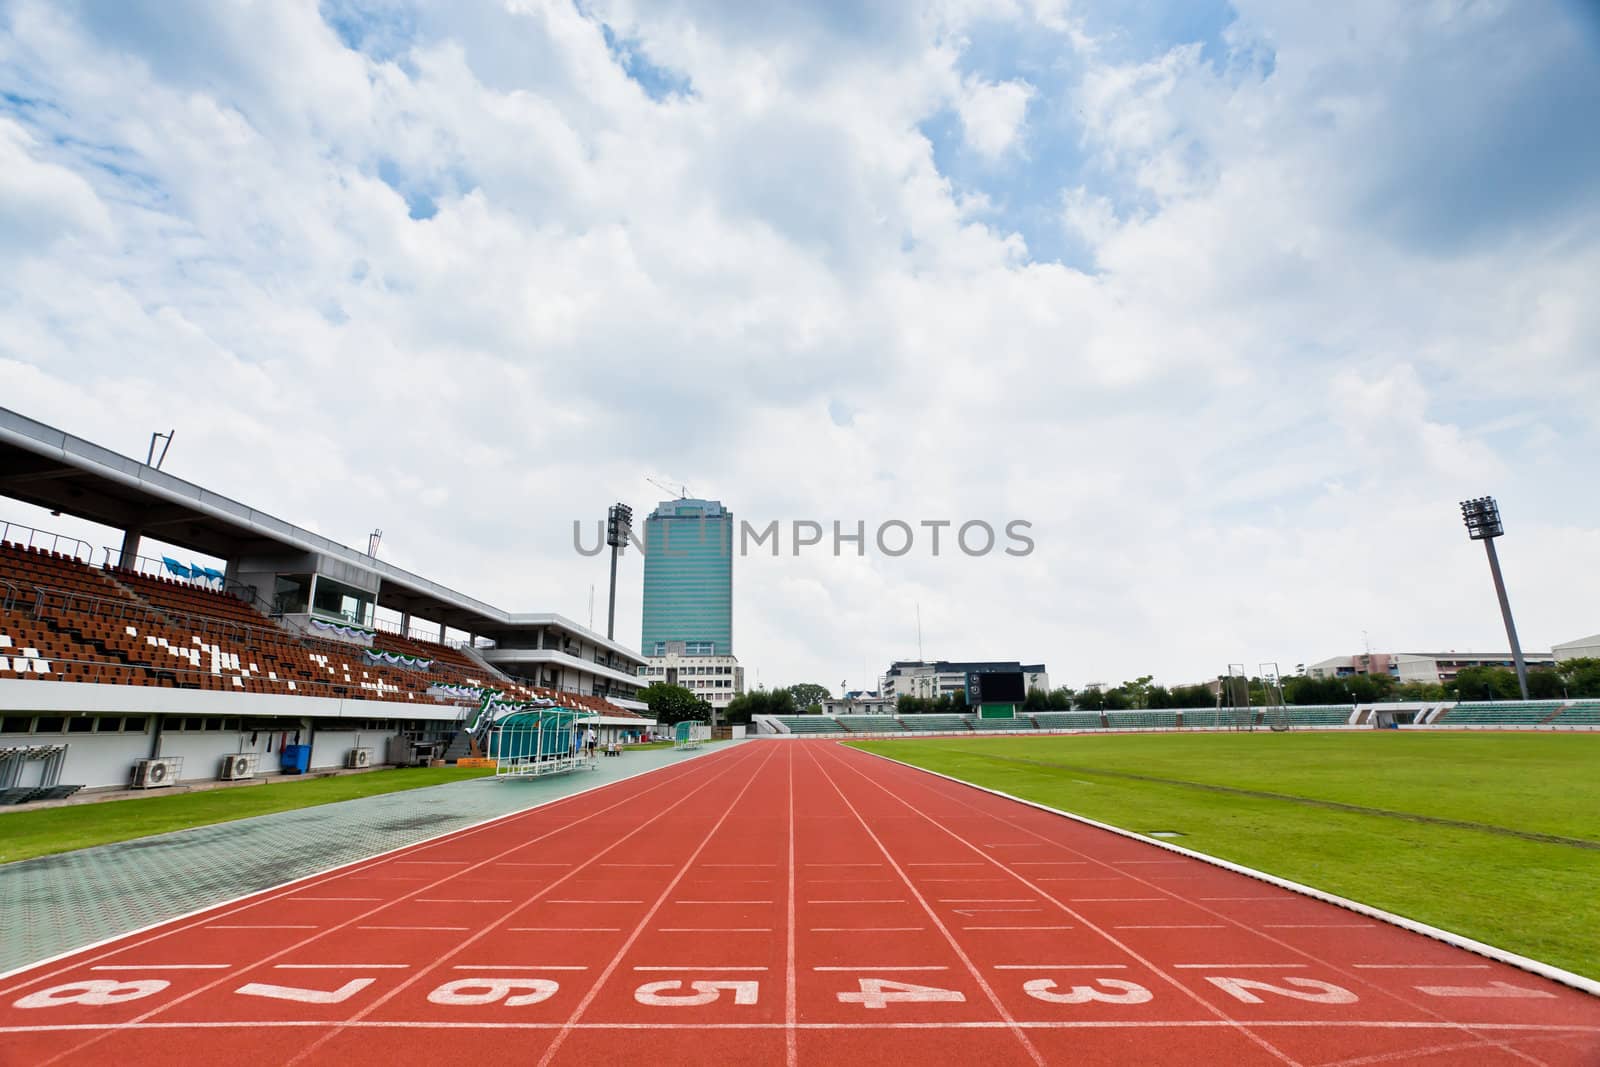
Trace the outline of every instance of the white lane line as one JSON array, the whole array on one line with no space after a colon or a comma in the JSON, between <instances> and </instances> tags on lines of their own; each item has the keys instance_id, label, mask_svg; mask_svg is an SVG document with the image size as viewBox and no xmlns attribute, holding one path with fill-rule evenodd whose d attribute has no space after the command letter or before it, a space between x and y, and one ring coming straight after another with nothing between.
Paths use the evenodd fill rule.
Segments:
<instances>
[{"instance_id":1,"label":"white lane line","mask_svg":"<svg viewBox=\"0 0 1600 1067\"><path fill-rule=\"evenodd\" d=\"M1031 931L1070 930L1073 926L1063 925L1031 925L1027 926L965 926L961 929L968 931Z\"/></svg>"},{"instance_id":2,"label":"white lane line","mask_svg":"<svg viewBox=\"0 0 1600 1067\"><path fill-rule=\"evenodd\" d=\"M390 862L396 865L442 865L461 866L466 864L471 861L463 860L454 860L450 861L434 860L395 860Z\"/></svg>"},{"instance_id":3,"label":"white lane line","mask_svg":"<svg viewBox=\"0 0 1600 1067\"><path fill-rule=\"evenodd\" d=\"M1358 963L1350 965L1357 969L1413 969L1430 970L1453 969L1470 969L1474 970L1491 969L1491 964L1425 964L1403 963L1375 963L1362 964Z\"/></svg>"},{"instance_id":4,"label":"white lane line","mask_svg":"<svg viewBox=\"0 0 1600 1067\"><path fill-rule=\"evenodd\" d=\"M983 903L1006 904L1037 903L1036 898L939 898L939 903Z\"/></svg>"},{"instance_id":5,"label":"white lane line","mask_svg":"<svg viewBox=\"0 0 1600 1067\"><path fill-rule=\"evenodd\" d=\"M754 928L663 928L657 928L658 932L669 933L726 933L759 932L770 933L772 929L768 927Z\"/></svg>"},{"instance_id":6,"label":"white lane line","mask_svg":"<svg viewBox=\"0 0 1600 1067\"><path fill-rule=\"evenodd\" d=\"M360 925L355 928L362 930L426 931L451 932L461 932L470 928L462 926L436 926L414 925Z\"/></svg>"},{"instance_id":7,"label":"white lane line","mask_svg":"<svg viewBox=\"0 0 1600 1067\"><path fill-rule=\"evenodd\" d=\"M851 877L853 878L805 878L806 883L810 885L843 884L858 885L893 884L893 879L866 879Z\"/></svg>"},{"instance_id":8,"label":"white lane line","mask_svg":"<svg viewBox=\"0 0 1600 1067\"><path fill-rule=\"evenodd\" d=\"M885 898L881 899L835 899L809 900L805 903L811 905L833 905L856 904L895 904L906 903L904 899Z\"/></svg>"},{"instance_id":9,"label":"white lane line","mask_svg":"<svg viewBox=\"0 0 1600 1067\"><path fill-rule=\"evenodd\" d=\"M1291 924L1262 924L1264 929L1336 929L1375 928L1378 924L1367 922L1369 923L1313 923Z\"/></svg>"},{"instance_id":10,"label":"white lane line","mask_svg":"<svg viewBox=\"0 0 1600 1067\"><path fill-rule=\"evenodd\" d=\"M604 905L637 905L645 902L641 900L617 899L548 899L545 903L560 905L581 905L585 904Z\"/></svg>"},{"instance_id":11,"label":"white lane line","mask_svg":"<svg viewBox=\"0 0 1600 1067\"><path fill-rule=\"evenodd\" d=\"M90 971L122 971L131 970L138 971L161 970L204 970L225 969L233 965L225 963L220 964L138 964L116 965L102 965L90 967Z\"/></svg>"},{"instance_id":12,"label":"white lane line","mask_svg":"<svg viewBox=\"0 0 1600 1067\"><path fill-rule=\"evenodd\" d=\"M1309 965L1302 963L1179 963L1170 965L1176 969L1303 969Z\"/></svg>"},{"instance_id":13,"label":"white lane line","mask_svg":"<svg viewBox=\"0 0 1600 1067\"><path fill-rule=\"evenodd\" d=\"M774 868L778 865L775 863L702 863L697 865L701 867L716 868L729 868L733 869L744 868Z\"/></svg>"},{"instance_id":14,"label":"white lane line","mask_svg":"<svg viewBox=\"0 0 1600 1067\"><path fill-rule=\"evenodd\" d=\"M934 906L914 884L908 871L900 865L881 838L813 751L808 753L819 771L865 833L916 900L932 924L944 938L951 950L972 977L1001 1020L1008 1024L1011 1032L1031 1061L1044 1067L1046 1060L1028 1034L1017 1025L1018 1021L941 917ZM913 811L919 816L930 818L923 813ZM833 756L840 762L844 761L837 756Z\"/></svg>"},{"instance_id":15,"label":"white lane line","mask_svg":"<svg viewBox=\"0 0 1600 1067\"><path fill-rule=\"evenodd\" d=\"M818 972L866 972L899 971L903 972L914 971L944 971L949 970L949 966L937 965L885 965L873 966L869 965L837 966L814 966L812 970Z\"/></svg>"},{"instance_id":16,"label":"white lane line","mask_svg":"<svg viewBox=\"0 0 1600 1067\"><path fill-rule=\"evenodd\" d=\"M1128 925L1114 925L1112 929L1127 930L1155 930L1170 929L1174 930L1195 929L1224 929L1225 925L1219 924L1144 924Z\"/></svg>"},{"instance_id":17,"label":"white lane line","mask_svg":"<svg viewBox=\"0 0 1600 1067\"><path fill-rule=\"evenodd\" d=\"M1082 860L1077 861L1017 861L1010 864L1012 866L1070 866L1075 865L1079 866L1090 865L1090 861Z\"/></svg>"},{"instance_id":18,"label":"white lane line","mask_svg":"<svg viewBox=\"0 0 1600 1067\"><path fill-rule=\"evenodd\" d=\"M725 825L733 812L740 810L745 797L772 759L770 752L760 757L750 777L740 786L736 795L725 806L715 822L694 847L628 934L557 1032L538 1061L538 1067L547 1067L558 1055L567 1039L614 974L621 966L624 958L640 940L665 904L670 899ZM734 764L742 772L747 764L742 760ZM721 780L720 773L712 782Z\"/></svg>"},{"instance_id":19,"label":"white lane line","mask_svg":"<svg viewBox=\"0 0 1600 1067\"><path fill-rule=\"evenodd\" d=\"M569 862L564 863L546 862L504 861L494 861L489 865L498 866L537 867L564 868L574 866Z\"/></svg>"},{"instance_id":20,"label":"white lane line","mask_svg":"<svg viewBox=\"0 0 1600 1067\"><path fill-rule=\"evenodd\" d=\"M803 866L812 867L839 868L851 868L855 867L874 868L882 867L883 863L869 862L848 862L846 863L807 863Z\"/></svg>"},{"instance_id":21,"label":"white lane line","mask_svg":"<svg viewBox=\"0 0 1600 1067\"><path fill-rule=\"evenodd\" d=\"M209 930L276 930L299 929L318 929L317 925L301 924L213 924L203 927Z\"/></svg>"},{"instance_id":22,"label":"white lane line","mask_svg":"<svg viewBox=\"0 0 1600 1067\"><path fill-rule=\"evenodd\" d=\"M855 933L878 932L924 932L924 927L830 927L810 928L810 932L838 932Z\"/></svg>"},{"instance_id":23,"label":"white lane line","mask_svg":"<svg viewBox=\"0 0 1600 1067\"><path fill-rule=\"evenodd\" d=\"M671 903L685 905L769 905L775 902L769 899L743 899L741 900L678 900Z\"/></svg>"},{"instance_id":24,"label":"white lane line","mask_svg":"<svg viewBox=\"0 0 1600 1067\"><path fill-rule=\"evenodd\" d=\"M1008 964L1004 965L994 965L993 970L1019 970L1024 971L1047 970L1100 970L1127 969L1127 964Z\"/></svg>"},{"instance_id":25,"label":"white lane line","mask_svg":"<svg viewBox=\"0 0 1600 1067\"><path fill-rule=\"evenodd\" d=\"M1119 897L1105 898L1101 898L1068 898L1072 902L1078 903L1089 902L1162 902L1170 898L1139 898Z\"/></svg>"},{"instance_id":26,"label":"white lane line","mask_svg":"<svg viewBox=\"0 0 1600 1067\"><path fill-rule=\"evenodd\" d=\"M514 927L508 929L513 932L618 932L621 928L577 927Z\"/></svg>"},{"instance_id":27,"label":"white lane line","mask_svg":"<svg viewBox=\"0 0 1600 1067\"><path fill-rule=\"evenodd\" d=\"M513 902L507 899L470 898L418 898L416 902L422 904L508 904Z\"/></svg>"},{"instance_id":28,"label":"white lane line","mask_svg":"<svg viewBox=\"0 0 1600 1067\"><path fill-rule=\"evenodd\" d=\"M960 861L953 862L915 862L903 864L907 867L975 867L988 866L982 862Z\"/></svg>"},{"instance_id":29,"label":"white lane line","mask_svg":"<svg viewBox=\"0 0 1600 1067\"><path fill-rule=\"evenodd\" d=\"M998 1020L923 1022L796 1022L796 1029L815 1031L944 1030L1000 1030L1015 1027L1030 1030L1136 1030L1217 1029L1236 1027L1234 1020L1202 1019L1194 1020L1020 1020L1013 1024ZM1558 1038L1600 1034L1600 1027L1584 1024L1539 1024L1496 1021L1474 1022L1321 1019L1317 1020L1252 1020L1250 1028L1400 1031L1469 1030L1552 1035ZM298 1020L95 1023L0 1026L0 1034L150 1030L218 1030L268 1028L298 1029L330 1027L327 1021L306 1019ZM521 1031L546 1031L566 1028L562 1022L457 1022L410 1020L355 1020L337 1024L340 1028L357 1029ZM682 1023L658 1022L579 1022L570 1027L576 1031L774 1031L786 1028L785 1022Z\"/></svg>"},{"instance_id":30,"label":"white lane line","mask_svg":"<svg viewBox=\"0 0 1600 1067\"><path fill-rule=\"evenodd\" d=\"M794 749L787 752L787 809L788 813L787 856L785 1008L786 1067L798 1067L797 1008L797 921L796 812L794 796Z\"/></svg>"},{"instance_id":31,"label":"white lane line","mask_svg":"<svg viewBox=\"0 0 1600 1067\"><path fill-rule=\"evenodd\" d=\"M292 896L284 899L291 901L341 902L373 902L385 899L380 897L359 897L307 896Z\"/></svg>"},{"instance_id":32,"label":"white lane line","mask_svg":"<svg viewBox=\"0 0 1600 1067\"><path fill-rule=\"evenodd\" d=\"M299 964L291 963L273 965L275 969L337 970L342 969L407 969L412 965L401 963L346 963L330 964L304 963Z\"/></svg>"},{"instance_id":33,"label":"white lane line","mask_svg":"<svg viewBox=\"0 0 1600 1067\"><path fill-rule=\"evenodd\" d=\"M1107 859L1106 863L1116 867L1125 867L1129 864L1187 864L1187 859Z\"/></svg>"},{"instance_id":34,"label":"white lane line","mask_svg":"<svg viewBox=\"0 0 1600 1067\"><path fill-rule=\"evenodd\" d=\"M580 965L505 965L483 964L467 964L465 965L455 965L450 969L465 971L587 971L589 967Z\"/></svg>"},{"instance_id":35,"label":"white lane line","mask_svg":"<svg viewBox=\"0 0 1600 1067\"><path fill-rule=\"evenodd\" d=\"M632 967L633 971L648 972L764 972L769 970L767 966L717 965L685 964L683 965L637 965Z\"/></svg>"},{"instance_id":36,"label":"white lane line","mask_svg":"<svg viewBox=\"0 0 1600 1067\"><path fill-rule=\"evenodd\" d=\"M985 884L1006 883L1011 879L1001 878L925 878L921 881L926 884Z\"/></svg>"},{"instance_id":37,"label":"white lane line","mask_svg":"<svg viewBox=\"0 0 1600 1067\"><path fill-rule=\"evenodd\" d=\"M1205 902L1263 902L1267 901L1282 902L1305 902L1307 898L1302 898L1291 896L1227 896L1225 897L1200 897L1196 899Z\"/></svg>"},{"instance_id":38,"label":"white lane line","mask_svg":"<svg viewBox=\"0 0 1600 1067\"><path fill-rule=\"evenodd\" d=\"M619 863L610 862L597 865L603 867L628 868L670 868L674 865L669 864L651 863Z\"/></svg>"}]
</instances>

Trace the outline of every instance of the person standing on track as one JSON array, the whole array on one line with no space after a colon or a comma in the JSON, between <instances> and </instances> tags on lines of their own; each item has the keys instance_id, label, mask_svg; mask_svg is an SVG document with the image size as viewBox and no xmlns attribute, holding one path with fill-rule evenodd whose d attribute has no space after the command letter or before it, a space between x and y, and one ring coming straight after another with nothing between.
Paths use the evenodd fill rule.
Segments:
<instances>
[{"instance_id":1,"label":"person standing on track","mask_svg":"<svg viewBox=\"0 0 1600 1067\"><path fill-rule=\"evenodd\" d=\"M593 726L589 726L586 735L586 742L589 758L594 758L596 754L597 738L597 734Z\"/></svg>"}]
</instances>

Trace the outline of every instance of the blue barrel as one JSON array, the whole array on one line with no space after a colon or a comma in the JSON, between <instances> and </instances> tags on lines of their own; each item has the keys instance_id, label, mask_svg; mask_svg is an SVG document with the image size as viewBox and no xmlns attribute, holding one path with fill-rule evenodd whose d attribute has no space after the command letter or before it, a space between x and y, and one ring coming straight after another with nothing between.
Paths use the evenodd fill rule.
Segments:
<instances>
[{"instance_id":1,"label":"blue barrel","mask_svg":"<svg viewBox=\"0 0 1600 1067\"><path fill-rule=\"evenodd\" d=\"M311 749L310 745L297 744L283 746L280 757L280 765L283 773L302 774L308 772Z\"/></svg>"}]
</instances>

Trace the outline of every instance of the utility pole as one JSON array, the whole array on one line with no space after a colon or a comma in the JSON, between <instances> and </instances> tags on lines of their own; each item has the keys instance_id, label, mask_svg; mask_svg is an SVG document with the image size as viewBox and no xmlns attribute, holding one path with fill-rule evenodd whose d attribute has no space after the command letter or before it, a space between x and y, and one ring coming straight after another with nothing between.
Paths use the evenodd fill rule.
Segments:
<instances>
[{"instance_id":1,"label":"utility pole","mask_svg":"<svg viewBox=\"0 0 1600 1067\"><path fill-rule=\"evenodd\" d=\"M1529 695L1524 658L1517 635L1494 543L1504 532L1495 498L1485 496L1462 502L1460 506L1470 539L1483 541L1505 627L1510 644L1522 700L1529 700Z\"/></svg>"}]
</instances>

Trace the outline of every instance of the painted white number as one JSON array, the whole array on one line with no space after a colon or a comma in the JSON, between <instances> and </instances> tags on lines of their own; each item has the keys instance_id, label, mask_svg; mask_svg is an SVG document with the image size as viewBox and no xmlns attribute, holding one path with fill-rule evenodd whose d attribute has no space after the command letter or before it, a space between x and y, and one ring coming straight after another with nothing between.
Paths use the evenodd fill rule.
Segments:
<instances>
[{"instance_id":1,"label":"painted white number","mask_svg":"<svg viewBox=\"0 0 1600 1067\"><path fill-rule=\"evenodd\" d=\"M946 1002L953 1003L966 1002L963 992L919 985L878 978L860 978L860 992L841 992L837 994L838 1001L846 1003L859 1003L870 1009L881 1009L892 1003L927 1003Z\"/></svg>"},{"instance_id":2,"label":"painted white number","mask_svg":"<svg viewBox=\"0 0 1600 1067\"><path fill-rule=\"evenodd\" d=\"M261 983L249 983L236 990L236 994L312 1004L339 1004L377 981L372 978L352 979L337 989L330 991L292 987Z\"/></svg>"},{"instance_id":3,"label":"painted white number","mask_svg":"<svg viewBox=\"0 0 1600 1067\"><path fill-rule=\"evenodd\" d=\"M1266 982L1243 978L1223 977L1206 977L1209 982L1246 1004L1259 1004L1264 1002L1252 990L1307 1002L1327 1004L1348 1004L1358 1002L1358 996L1350 991L1323 981L1299 977L1284 977L1283 981L1299 988L1292 989Z\"/></svg>"},{"instance_id":4,"label":"painted white number","mask_svg":"<svg viewBox=\"0 0 1600 1067\"><path fill-rule=\"evenodd\" d=\"M110 979L78 981L27 994L14 1002L15 1008L30 1009L76 1004L95 1006L113 1005L148 997L168 987L170 983L164 980L119 981Z\"/></svg>"},{"instance_id":5,"label":"painted white number","mask_svg":"<svg viewBox=\"0 0 1600 1067\"><path fill-rule=\"evenodd\" d=\"M504 999L508 1007L536 1004L547 1000L559 990L558 982L546 979L502 978L469 978L450 982L434 990L428 997L429 1002L442 1005L487 1005Z\"/></svg>"},{"instance_id":6,"label":"painted white number","mask_svg":"<svg viewBox=\"0 0 1600 1067\"><path fill-rule=\"evenodd\" d=\"M1152 1000L1152 995L1147 989L1134 983L1117 979L1093 979L1095 983L1114 991L1105 993L1090 986L1073 986L1066 992L1055 992L1056 983L1050 979L1038 979L1025 982L1024 989L1030 996L1049 1003L1066 1004L1079 1004L1093 1002L1130 1005L1146 1003Z\"/></svg>"},{"instance_id":7,"label":"painted white number","mask_svg":"<svg viewBox=\"0 0 1600 1067\"><path fill-rule=\"evenodd\" d=\"M737 1005L752 1005L757 1003L758 993L758 981L693 981L689 987L697 992L672 994L673 990L682 989L683 982L676 980L648 983L641 986L635 992L635 1000L641 1004L655 1006L701 1006L716 1002L723 990L730 990L734 993L733 1002Z\"/></svg>"}]
</instances>

